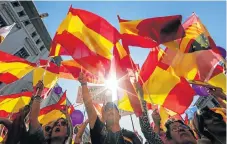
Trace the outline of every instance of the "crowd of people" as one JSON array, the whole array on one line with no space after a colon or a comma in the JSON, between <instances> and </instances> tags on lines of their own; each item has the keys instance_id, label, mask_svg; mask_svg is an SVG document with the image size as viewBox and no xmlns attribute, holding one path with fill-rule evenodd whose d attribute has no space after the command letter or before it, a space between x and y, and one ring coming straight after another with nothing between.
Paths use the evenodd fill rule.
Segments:
<instances>
[{"instance_id":1,"label":"crowd of people","mask_svg":"<svg viewBox=\"0 0 227 144\"><path fill-rule=\"evenodd\" d=\"M78 144L85 143L82 139L82 136L88 124L89 124L91 142L87 142L87 143L98 144L142 144L140 136L136 133L125 129L121 127L119 122L121 118L118 107L112 102L108 102L102 106L102 115L98 115L93 104L91 95L89 93L85 75L81 73L78 81L81 83L83 99L88 117L88 119L74 130L72 124L71 119L68 112L67 107L62 112L67 118L60 118L45 125L39 123L38 118L40 110L41 95L44 86L41 80L36 86L36 90L29 104L23 107L12 120L5 118L0 118L0 123L6 127L8 131L5 135L4 139L2 143L9 144L72 144L70 143ZM220 108L211 108L206 107L195 113L193 120L191 120L189 124L185 124L184 121L176 119L170 119L165 123L166 131L164 132L160 125L161 118L157 110L153 110L152 117L155 126L151 126L148 113L146 101L143 100L143 91L140 85L136 81L134 85L138 93L143 109L143 113L139 118L141 130L146 140L145 141L146 144L222 144L226 143L226 108L223 103ZM226 96L220 88L210 86L206 86L209 93L221 101L226 100ZM73 138L73 134L77 135Z\"/></svg>"}]
</instances>

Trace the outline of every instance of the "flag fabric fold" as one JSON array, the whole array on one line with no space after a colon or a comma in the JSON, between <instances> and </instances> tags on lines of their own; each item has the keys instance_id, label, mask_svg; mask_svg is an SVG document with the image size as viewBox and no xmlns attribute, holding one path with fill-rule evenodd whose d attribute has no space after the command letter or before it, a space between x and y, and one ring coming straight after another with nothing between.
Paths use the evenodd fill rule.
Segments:
<instances>
[{"instance_id":1,"label":"flag fabric fold","mask_svg":"<svg viewBox=\"0 0 227 144\"><path fill-rule=\"evenodd\" d=\"M50 105L41 109L40 112L38 119L40 123L42 123L44 125L50 122L62 117L65 118L65 115L59 110L63 110L65 108L66 104L66 91L65 91L57 103L55 104ZM70 111L69 113L73 112L71 111L72 107L70 107Z\"/></svg>"},{"instance_id":2,"label":"flag fabric fold","mask_svg":"<svg viewBox=\"0 0 227 144\"><path fill-rule=\"evenodd\" d=\"M143 85L144 92L144 96L145 100L154 104L157 104L162 106L174 112L181 114L189 107L192 101L195 94L194 90L191 88L189 84L184 78L173 75L167 71L166 72L166 68L171 70L171 67L166 67L162 64L160 64L161 52L163 55L163 51L162 51L158 48L152 48L150 52L141 69L140 74L141 79L140 80L141 85Z\"/></svg>"},{"instance_id":3,"label":"flag fabric fold","mask_svg":"<svg viewBox=\"0 0 227 144\"><path fill-rule=\"evenodd\" d=\"M8 95L0 96L0 116L2 117L6 117L11 114L14 113L20 112L18 111L26 105L29 104L30 101L32 96L32 92L24 92L22 93L12 94Z\"/></svg>"},{"instance_id":4,"label":"flag fabric fold","mask_svg":"<svg viewBox=\"0 0 227 144\"><path fill-rule=\"evenodd\" d=\"M36 66L36 64L28 62L27 60L12 55L4 52L2 51L0 51L0 81L6 84L9 84L15 81L20 79L33 70Z\"/></svg>"},{"instance_id":5,"label":"flag fabric fold","mask_svg":"<svg viewBox=\"0 0 227 144\"><path fill-rule=\"evenodd\" d=\"M74 60L75 60L86 69L97 76L100 76L100 73L105 76L107 74L110 67L110 61L112 57L111 51L114 45L119 39L119 34L117 30L110 24L106 20L99 16L90 12L84 10L76 9L70 7L68 14L59 27L55 36L53 40L50 56L56 54L56 50L60 51L59 48L64 48L67 53L72 56Z\"/></svg>"},{"instance_id":6,"label":"flag fabric fold","mask_svg":"<svg viewBox=\"0 0 227 144\"><path fill-rule=\"evenodd\" d=\"M16 23L14 23L11 25L0 28L0 45L2 43L4 39L5 39L12 29Z\"/></svg>"},{"instance_id":7,"label":"flag fabric fold","mask_svg":"<svg viewBox=\"0 0 227 144\"><path fill-rule=\"evenodd\" d=\"M120 25L120 32L122 35L122 40L129 45L142 47L149 48L158 46L160 44L172 41L176 39L182 38L185 35L184 30L181 24L182 16L180 15L175 15L173 16L159 17L151 18L140 20L124 20L122 19L118 16L119 21Z\"/></svg>"}]
</instances>

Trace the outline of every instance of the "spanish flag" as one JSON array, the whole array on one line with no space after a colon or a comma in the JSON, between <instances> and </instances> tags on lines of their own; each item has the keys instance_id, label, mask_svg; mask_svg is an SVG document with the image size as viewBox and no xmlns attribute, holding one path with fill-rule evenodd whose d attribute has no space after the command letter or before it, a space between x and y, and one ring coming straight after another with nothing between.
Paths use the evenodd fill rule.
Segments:
<instances>
[{"instance_id":1,"label":"spanish flag","mask_svg":"<svg viewBox=\"0 0 227 144\"><path fill-rule=\"evenodd\" d=\"M119 86L119 87L117 90L118 97L122 96L118 100L118 105L120 109L127 111L135 111L133 112L137 115L135 116L139 116L142 114L142 110L140 101L134 87L133 86L128 77L128 73L131 71L132 73L136 72L136 66L130 56L127 49L126 49L118 42L114 48L114 58L115 62L116 74Z\"/></svg>"},{"instance_id":2,"label":"spanish flag","mask_svg":"<svg viewBox=\"0 0 227 144\"><path fill-rule=\"evenodd\" d=\"M160 48L152 48L150 52L141 69L140 74L141 79L140 80L141 85L143 85L144 94L144 98L145 100L154 104L162 105L164 107L174 112L181 114L189 107L192 101L195 94L195 93L188 83L184 78L173 75L167 71L166 72L166 68L171 69L171 67L165 67L165 65L160 63L159 61L161 57L160 55L164 52L158 49Z\"/></svg>"},{"instance_id":3,"label":"spanish flag","mask_svg":"<svg viewBox=\"0 0 227 144\"><path fill-rule=\"evenodd\" d=\"M111 51L114 45L120 38L118 31L103 18L90 12L84 10L76 9L70 7L68 14L59 27L55 36L53 40L52 47L50 54L51 57L58 52L54 52L59 48L64 48L68 54L72 56L74 60L75 60L86 69L97 76L101 73L105 76L107 74L110 67L110 61L112 57ZM62 54L57 54L60 55Z\"/></svg>"},{"instance_id":4,"label":"spanish flag","mask_svg":"<svg viewBox=\"0 0 227 144\"><path fill-rule=\"evenodd\" d=\"M77 62L74 60L69 60L65 61L62 61L61 63L60 74L60 78L73 79L78 79L80 72L83 71L83 72L86 76L87 77L87 81L90 83L96 83L94 84L100 83L104 83L104 81L105 77L101 77L103 76L101 74L99 77L91 73L83 67ZM71 76L72 74L73 78Z\"/></svg>"},{"instance_id":5,"label":"spanish flag","mask_svg":"<svg viewBox=\"0 0 227 144\"><path fill-rule=\"evenodd\" d=\"M49 62L51 63L46 63L50 65L48 65L44 67L38 67L34 69L33 74L33 86L37 86L35 85L37 84L39 80L43 80L44 88L44 90L42 96L44 96L45 97L49 91L49 90L53 88L57 82L59 74L59 71L60 67L59 67L53 63Z\"/></svg>"},{"instance_id":6,"label":"spanish flag","mask_svg":"<svg viewBox=\"0 0 227 144\"><path fill-rule=\"evenodd\" d=\"M28 62L27 60L11 55L2 51L0 51L0 81L6 84L9 84L15 81L20 79L30 72L35 68L36 64Z\"/></svg>"},{"instance_id":7,"label":"spanish flag","mask_svg":"<svg viewBox=\"0 0 227 144\"><path fill-rule=\"evenodd\" d=\"M64 92L64 93L56 104L53 104L43 108L40 111L40 113L38 118L39 122L43 124L44 125L50 122L62 117L65 118L65 115L59 110L63 110L65 108L66 104L66 92Z\"/></svg>"},{"instance_id":8,"label":"spanish flag","mask_svg":"<svg viewBox=\"0 0 227 144\"><path fill-rule=\"evenodd\" d=\"M217 87L222 88L223 92L226 93L226 75L224 73L223 67L219 65L214 69L214 71L211 76L211 78L206 82L209 84Z\"/></svg>"},{"instance_id":9,"label":"spanish flag","mask_svg":"<svg viewBox=\"0 0 227 144\"><path fill-rule=\"evenodd\" d=\"M122 35L122 41L127 44L132 46L136 46L148 48L155 47L159 45L160 44L172 41L176 39L182 38L184 35L184 30L181 24L182 16L180 15L175 15L173 16L159 17L140 20L124 20L122 19L118 16L119 21L120 25L120 32Z\"/></svg>"},{"instance_id":10,"label":"spanish flag","mask_svg":"<svg viewBox=\"0 0 227 144\"><path fill-rule=\"evenodd\" d=\"M0 96L0 117L6 117L12 113L16 113L20 111L18 110L22 108L26 105L29 104L30 100L32 96L32 92L22 92L24 93L20 93L8 95Z\"/></svg>"},{"instance_id":11,"label":"spanish flag","mask_svg":"<svg viewBox=\"0 0 227 144\"><path fill-rule=\"evenodd\" d=\"M14 23L11 25L0 28L0 45L6 37L10 32L16 23Z\"/></svg>"}]
</instances>

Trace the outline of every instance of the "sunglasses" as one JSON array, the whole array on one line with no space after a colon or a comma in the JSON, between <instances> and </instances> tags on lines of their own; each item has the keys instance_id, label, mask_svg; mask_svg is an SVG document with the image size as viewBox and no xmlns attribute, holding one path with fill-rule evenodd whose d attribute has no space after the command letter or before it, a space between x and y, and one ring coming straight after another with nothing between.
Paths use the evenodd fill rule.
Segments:
<instances>
[{"instance_id":1,"label":"sunglasses","mask_svg":"<svg viewBox=\"0 0 227 144\"><path fill-rule=\"evenodd\" d=\"M56 121L54 124L55 126L59 124L60 123L62 127L63 126L67 126L67 122L65 121L61 121L61 122Z\"/></svg>"},{"instance_id":2,"label":"sunglasses","mask_svg":"<svg viewBox=\"0 0 227 144\"><path fill-rule=\"evenodd\" d=\"M185 125L181 125L179 126L173 127L171 130L175 132L176 132L180 129L189 130L189 127Z\"/></svg>"},{"instance_id":3,"label":"sunglasses","mask_svg":"<svg viewBox=\"0 0 227 144\"><path fill-rule=\"evenodd\" d=\"M46 132L50 132L51 128L50 126L46 126L45 129Z\"/></svg>"}]
</instances>

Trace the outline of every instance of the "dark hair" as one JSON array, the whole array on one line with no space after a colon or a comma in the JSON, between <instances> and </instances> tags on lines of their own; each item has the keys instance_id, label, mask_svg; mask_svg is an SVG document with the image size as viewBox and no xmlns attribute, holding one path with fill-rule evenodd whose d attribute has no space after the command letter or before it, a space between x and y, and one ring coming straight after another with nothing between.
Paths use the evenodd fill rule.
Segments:
<instances>
[{"instance_id":1,"label":"dark hair","mask_svg":"<svg viewBox=\"0 0 227 144\"><path fill-rule=\"evenodd\" d=\"M28 114L30 110L30 106L28 105L24 106L26 107L21 108L14 119L11 127L8 131L8 135L5 143L8 144L12 144L20 142L24 140L26 136L27 133L26 128L24 121L25 118Z\"/></svg>"},{"instance_id":2,"label":"dark hair","mask_svg":"<svg viewBox=\"0 0 227 144\"><path fill-rule=\"evenodd\" d=\"M179 124L185 125L183 121L180 120L170 119L165 123L166 130L167 129L166 133L166 137L169 141L170 140L172 139L170 125L176 122L181 123ZM194 138L196 138L193 132L189 126L189 131L190 131Z\"/></svg>"},{"instance_id":3,"label":"dark hair","mask_svg":"<svg viewBox=\"0 0 227 144\"><path fill-rule=\"evenodd\" d=\"M49 137L51 137L49 138L47 143L50 144L51 143L51 139L53 129L56 125L56 121L57 122L62 119L63 120L67 121L65 120L67 119L60 117L62 118L57 119L54 123L54 124L51 129ZM70 134L70 129L68 123L67 124L67 135L69 135L65 137L64 144L66 142Z\"/></svg>"}]
</instances>

